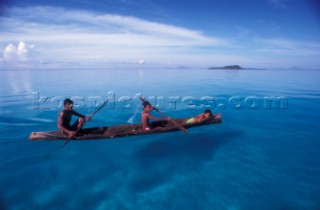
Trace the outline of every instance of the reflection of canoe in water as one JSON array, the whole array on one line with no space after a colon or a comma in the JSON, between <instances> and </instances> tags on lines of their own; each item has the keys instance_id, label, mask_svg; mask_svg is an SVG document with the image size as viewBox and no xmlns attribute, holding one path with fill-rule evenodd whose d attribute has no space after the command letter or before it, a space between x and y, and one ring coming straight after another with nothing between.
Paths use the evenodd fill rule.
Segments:
<instances>
[{"instance_id":1,"label":"reflection of canoe in water","mask_svg":"<svg viewBox=\"0 0 320 210\"><path fill-rule=\"evenodd\" d=\"M140 135L152 134L168 132L176 131L180 130L176 126L171 123L167 121L158 121L152 123L155 128L147 131L143 131L140 124L128 124L115 126L103 127L97 127L81 129L76 136L71 140L80 140L99 139L103 139L121 137ZM186 123L189 118L184 118L172 119L181 125L185 128L189 128L193 127L219 123L221 122L221 114L214 114L213 116L201 122ZM30 140L66 140L66 136L62 135L60 131L50 131L46 132L32 132L29 137Z\"/></svg>"}]
</instances>

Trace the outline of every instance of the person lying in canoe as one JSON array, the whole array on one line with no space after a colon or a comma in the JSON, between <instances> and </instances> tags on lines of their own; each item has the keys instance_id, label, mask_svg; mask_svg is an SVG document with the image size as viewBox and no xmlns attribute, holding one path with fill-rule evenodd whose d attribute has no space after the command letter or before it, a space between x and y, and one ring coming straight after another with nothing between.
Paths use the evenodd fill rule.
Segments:
<instances>
[{"instance_id":1,"label":"person lying in canoe","mask_svg":"<svg viewBox=\"0 0 320 210\"><path fill-rule=\"evenodd\" d=\"M64 109L59 113L57 126L61 132L69 138L73 137L76 133L77 130L82 128L81 127L84 125L84 122L90 120L90 118L91 117L80 114L77 112L73 110L73 101L70 99L65 99L64 102ZM73 125L70 125L71 120L73 115L79 117L79 119L77 119Z\"/></svg>"},{"instance_id":2,"label":"person lying in canoe","mask_svg":"<svg viewBox=\"0 0 320 210\"><path fill-rule=\"evenodd\" d=\"M147 131L151 129L156 129L157 127L161 127L161 125L157 126L156 123L152 123L154 124L152 125L151 126L150 119L157 121L170 120L170 118L169 117L163 118L159 118L155 117L150 114L153 108L151 104L147 101L144 101L143 104L143 111L141 115L142 121L142 127L143 131Z\"/></svg>"},{"instance_id":3,"label":"person lying in canoe","mask_svg":"<svg viewBox=\"0 0 320 210\"><path fill-rule=\"evenodd\" d=\"M195 117L193 117L187 120L186 122L187 124L194 123L198 123L203 121L209 118L209 117L213 116L213 115L211 111L211 110L208 109L203 112L205 113L200 114Z\"/></svg>"}]
</instances>

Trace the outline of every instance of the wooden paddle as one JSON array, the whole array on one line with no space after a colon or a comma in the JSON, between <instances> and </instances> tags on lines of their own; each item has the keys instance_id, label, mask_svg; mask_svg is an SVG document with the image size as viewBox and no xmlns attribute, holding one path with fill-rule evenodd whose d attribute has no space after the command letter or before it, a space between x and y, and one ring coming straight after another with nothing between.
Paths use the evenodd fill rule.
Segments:
<instances>
[{"instance_id":1,"label":"wooden paddle","mask_svg":"<svg viewBox=\"0 0 320 210\"><path fill-rule=\"evenodd\" d=\"M77 129L74 134L74 135L68 138L63 145L64 146L68 143L70 139L72 139L87 122L91 120L93 116L105 106L106 103L107 105L108 100L106 100L101 107L100 107L90 116L89 120L84 122L82 126Z\"/></svg>"},{"instance_id":2,"label":"wooden paddle","mask_svg":"<svg viewBox=\"0 0 320 210\"><path fill-rule=\"evenodd\" d=\"M170 119L169 121L182 131L187 134L188 134L188 130L186 129L182 126L170 118ZM158 108L152 106L154 110L155 110L161 115L166 118L169 117L167 116L161 112ZM140 99L142 102L146 102L150 104L151 105L149 102L144 99L145 98L140 97Z\"/></svg>"}]
</instances>

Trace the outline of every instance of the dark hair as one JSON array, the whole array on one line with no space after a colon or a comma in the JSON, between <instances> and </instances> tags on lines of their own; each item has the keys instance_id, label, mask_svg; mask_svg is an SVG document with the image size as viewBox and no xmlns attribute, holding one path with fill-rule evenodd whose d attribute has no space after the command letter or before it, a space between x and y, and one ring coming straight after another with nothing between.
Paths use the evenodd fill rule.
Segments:
<instances>
[{"instance_id":1,"label":"dark hair","mask_svg":"<svg viewBox=\"0 0 320 210\"><path fill-rule=\"evenodd\" d=\"M68 98L64 100L64 105L69 104L73 104L73 101L70 99Z\"/></svg>"},{"instance_id":2,"label":"dark hair","mask_svg":"<svg viewBox=\"0 0 320 210\"><path fill-rule=\"evenodd\" d=\"M209 113L211 117L213 115L211 111L212 110L207 109L203 112L205 113Z\"/></svg>"},{"instance_id":3,"label":"dark hair","mask_svg":"<svg viewBox=\"0 0 320 210\"><path fill-rule=\"evenodd\" d=\"M147 107L148 105L151 106L151 104L147 101L143 101L142 106L143 104L143 108Z\"/></svg>"}]
</instances>

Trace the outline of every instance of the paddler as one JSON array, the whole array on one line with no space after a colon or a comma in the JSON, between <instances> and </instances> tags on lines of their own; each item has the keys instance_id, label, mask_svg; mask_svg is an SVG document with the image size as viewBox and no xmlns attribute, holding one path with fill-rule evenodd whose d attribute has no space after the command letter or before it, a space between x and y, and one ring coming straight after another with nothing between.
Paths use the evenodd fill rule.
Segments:
<instances>
[{"instance_id":1,"label":"paddler","mask_svg":"<svg viewBox=\"0 0 320 210\"><path fill-rule=\"evenodd\" d=\"M171 119L169 117L163 118L159 118L155 117L150 114L153 109L153 107L148 101L144 101L143 104L143 110L141 114L142 123L142 127L143 131L149 131L151 129L158 128L156 127L161 127L161 125L158 126L156 125L151 126L150 121L150 119L157 121L167 120L167 121Z\"/></svg>"},{"instance_id":2,"label":"paddler","mask_svg":"<svg viewBox=\"0 0 320 210\"><path fill-rule=\"evenodd\" d=\"M77 112L73 110L73 101L70 99L65 99L64 102L64 109L59 113L57 126L61 132L69 138L73 137L78 129L81 129L85 122L86 121L90 120L91 117L80 114ZM73 115L79 117L74 123L73 125L70 125L71 121Z\"/></svg>"}]
</instances>

